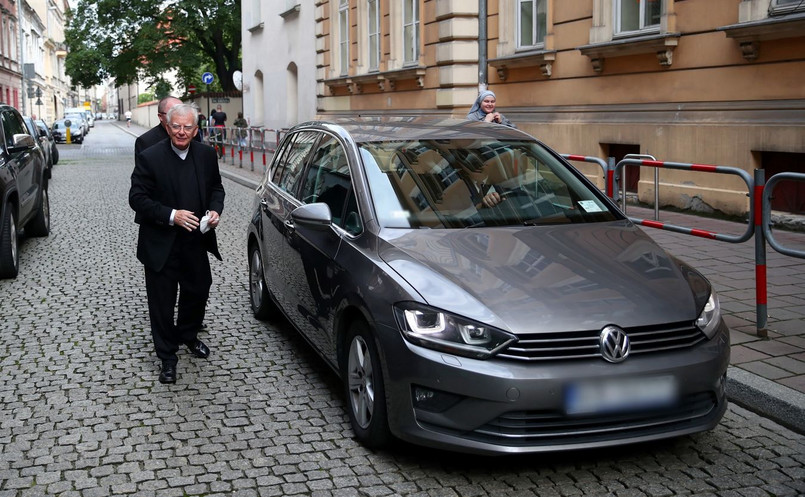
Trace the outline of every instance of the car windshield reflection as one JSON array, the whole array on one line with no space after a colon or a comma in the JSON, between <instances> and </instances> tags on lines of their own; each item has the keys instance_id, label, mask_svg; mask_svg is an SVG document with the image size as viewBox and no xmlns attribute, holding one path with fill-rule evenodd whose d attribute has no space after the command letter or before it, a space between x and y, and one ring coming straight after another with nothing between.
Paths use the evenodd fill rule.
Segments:
<instances>
[{"instance_id":1,"label":"car windshield reflection","mask_svg":"<svg viewBox=\"0 0 805 497\"><path fill-rule=\"evenodd\" d=\"M529 141L477 140L430 140L367 142L360 145L361 154L380 226L392 228L428 228L437 229L603 222L623 218L606 201L577 174L539 145Z\"/></svg>"}]
</instances>

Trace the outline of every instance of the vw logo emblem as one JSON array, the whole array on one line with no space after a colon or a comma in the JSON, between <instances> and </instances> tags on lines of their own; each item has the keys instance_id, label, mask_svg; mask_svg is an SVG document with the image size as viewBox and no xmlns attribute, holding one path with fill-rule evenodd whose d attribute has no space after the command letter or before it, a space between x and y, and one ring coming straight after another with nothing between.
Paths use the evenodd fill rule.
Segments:
<instances>
[{"instance_id":1,"label":"vw logo emblem","mask_svg":"<svg viewBox=\"0 0 805 497\"><path fill-rule=\"evenodd\" d=\"M628 357L630 350L630 341L628 336L621 328L609 325L602 329L600 336L600 349L602 357L607 361L613 363L620 363Z\"/></svg>"}]
</instances>

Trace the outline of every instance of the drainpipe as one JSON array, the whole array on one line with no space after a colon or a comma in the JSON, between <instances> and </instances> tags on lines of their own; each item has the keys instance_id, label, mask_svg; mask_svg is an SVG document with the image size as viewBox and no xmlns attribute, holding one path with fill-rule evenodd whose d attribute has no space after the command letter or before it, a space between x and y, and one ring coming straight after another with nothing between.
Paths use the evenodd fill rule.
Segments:
<instances>
[{"instance_id":1,"label":"drainpipe","mask_svg":"<svg viewBox=\"0 0 805 497\"><path fill-rule=\"evenodd\" d=\"M487 20L488 16L487 11L487 0L479 0L479 17L478 21L479 31L478 35L479 51L478 59L479 69L479 92L486 90L488 85L487 74L487 49L488 45L487 34Z\"/></svg>"},{"instance_id":2,"label":"drainpipe","mask_svg":"<svg viewBox=\"0 0 805 497\"><path fill-rule=\"evenodd\" d=\"M25 62L23 41L24 35L24 31L22 22L24 14L22 8L23 10L22 0L17 0L17 10L19 39L17 44L18 50L19 69L22 75L21 82L22 85L20 94L21 100L21 114L26 115L26 104L25 100L26 96Z\"/></svg>"}]
</instances>

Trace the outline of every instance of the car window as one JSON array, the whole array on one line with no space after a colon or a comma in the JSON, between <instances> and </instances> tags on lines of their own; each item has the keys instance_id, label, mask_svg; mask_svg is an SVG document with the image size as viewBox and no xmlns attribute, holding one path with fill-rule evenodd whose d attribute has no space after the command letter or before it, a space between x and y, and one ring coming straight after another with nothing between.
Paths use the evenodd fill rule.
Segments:
<instances>
[{"instance_id":1,"label":"car window","mask_svg":"<svg viewBox=\"0 0 805 497\"><path fill-rule=\"evenodd\" d=\"M281 153L273 171L272 181L276 186L285 191L294 194L303 170L308 158L319 135L317 132L301 132L295 134L286 144Z\"/></svg>"},{"instance_id":2,"label":"car window","mask_svg":"<svg viewBox=\"0 0 805 497\"><path fill-rule=\"evenodd\" d=\"M5 111L1 113L2 117L1 117L3 126L4 138L7 147L14 147L14 140L13 136L16 134L23 134L28 133L27 129L21 117L18 113L10 111Z\"/></svg>"},{"instance_id":3,"label":"car window","mask_svg":"<svg viewBox=\"0 0 805 497\"><path fill-rule=\"evenodd\" d=\"M578 172L561 161L538 143L529 141L465 140L456 139L365 143L361 145L361 155L378 220L385 227L459 228L489 226L513 226L612 221L621 217L606 201L603 195Z\"/></svg>"},{"instance_id":4,"label":"car window","mask_svg":"<svg viewBox=\"0 0 805 497\"><path fill-rule=\"evenodd\" d=\"M333 224L341 227L354 234L360 233L361 229L360 218L358 214L357 205L351 185L349 166L346 151L335 137L327 136L322 139L313 155L302 184L300 196L302 201L306 203L322 202L328 205L332 216Z\"/></svg>"}]
</instances>

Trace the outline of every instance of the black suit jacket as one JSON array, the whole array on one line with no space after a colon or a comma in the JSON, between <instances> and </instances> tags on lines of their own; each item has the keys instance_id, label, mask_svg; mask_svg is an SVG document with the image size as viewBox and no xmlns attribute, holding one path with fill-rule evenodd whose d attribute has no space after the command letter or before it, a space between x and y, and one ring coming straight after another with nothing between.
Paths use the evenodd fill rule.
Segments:
<instances>
[{"instance_id":1,"label":"black suit jacket","mask_svg":"<svg viewBox=\"0 0 805 497\"><path fill-rule=\"evenodd\" d=\"M136 213L136 220L140 224L137 249L137 257L146 267L159 272L165 265L178 232L179 228L170 225L170 215L173 209L181 209L185 207L178 205L178 191L181 186L176 184L175 175L168 169L172 163L180 160L172 149L170 140L166 139L143 150L136 158L129 195L129 204ZM224 192L215 150L211 147L191 140L187 159L193 161L198 182L198 193L204 210L213 210L221 214L223 210ZM201 239L205 249L221 260L214 228L203 235Z\"/></svg>"},{"instance_id":2,"label":"black suit jacket","mask_svg":"<svg viewBox=\"0 0 805 497\"><path fill-rule=\"evenodd\" d=\"M169 138L169 134L161 122L135 139L135 159L143 151L148 148L165 139Z\"/></svg>"}]
</instances>

